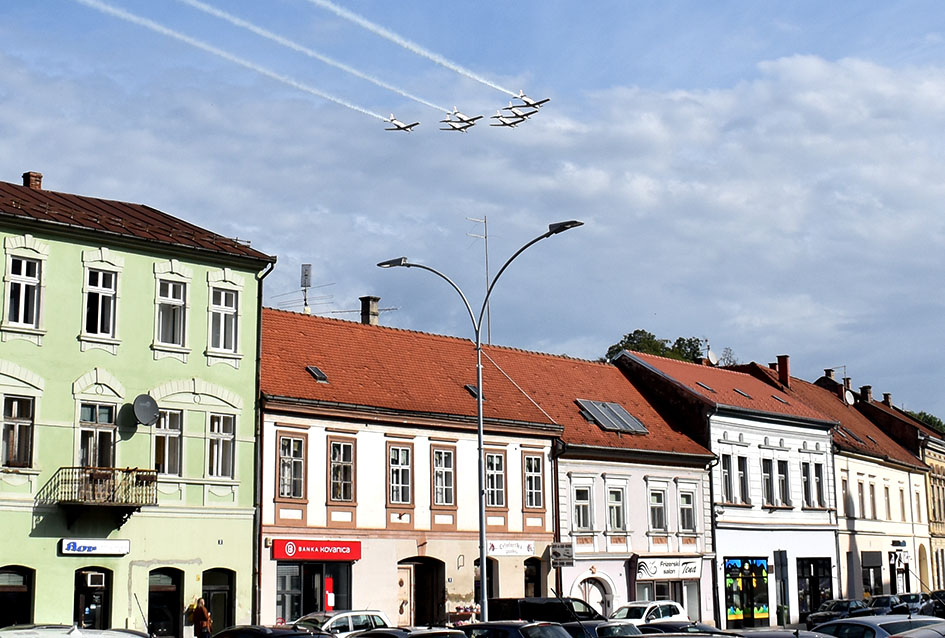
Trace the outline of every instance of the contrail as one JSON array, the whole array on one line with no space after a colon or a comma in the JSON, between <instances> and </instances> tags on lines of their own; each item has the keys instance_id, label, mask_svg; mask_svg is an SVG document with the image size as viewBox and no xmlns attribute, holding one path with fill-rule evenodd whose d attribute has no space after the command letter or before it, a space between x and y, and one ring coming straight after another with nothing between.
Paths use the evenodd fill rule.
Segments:
<instances>
[{"instance_id":1,"label":"contrail","mask_svg":"<svg viewBox=\"0 0 945 638\"><path fill-rule=\"evenodd\" d=\"M97 0L74 0L78 3L137 25L142 26L156 32L181 41L277 81L292 87L319 97L350 109L386 122L388 118L363 108L304 84L292 78L279 74L203 42L170 29L150 20L111 6Z\"/></svg>"},{"instance_id":2,"label":"contrail","mask_svg":"<svg viewBox=\"0 0 945 638\"><path fill-rule=\"evenodd\" d=\"M238 17L196 0L178 0L178 1L204 12L224 20L236 26L243 28L271 41L325 63L383 88L397 93L402 96L432 108L448 113L450 110L432 103L389 84L318 52L276 34Z\"/></svg>"},{"instance_id":3,"label":"contrail","mask_svg":"<svg viewBox=\"0 0 945 638\"><path fill-rule=\"evenodd\" d=\"M412 52L422 56L453 71L514 97L518 97L518 94L500 86L450 61L445 58L418 45L380 26L373 23L361 16L336 5L328 0L307 0L310 2L334 13L340 17L355 23L372 32Z\"/></svg>"}]
</instances>

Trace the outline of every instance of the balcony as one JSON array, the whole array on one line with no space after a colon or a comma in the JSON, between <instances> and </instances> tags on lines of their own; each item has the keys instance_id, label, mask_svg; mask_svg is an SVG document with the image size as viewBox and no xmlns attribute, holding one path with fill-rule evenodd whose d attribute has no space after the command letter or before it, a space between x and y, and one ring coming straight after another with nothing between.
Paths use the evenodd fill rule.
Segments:
<instances>
[{"instance_id":1,"label":"balcony","mask_svg":"<svg viewBox=\"0 0 945 638\"><path fill-rule=\"evenodd\" d=\"M84 467L61 467L40 492L37 498L39 504L56 505L65 509L70 527L80 514L92 508L109 508L120 518L119 527L134 512L144 506L157 505L157 471L135 468Z\"/></svg>"}]
</instances>

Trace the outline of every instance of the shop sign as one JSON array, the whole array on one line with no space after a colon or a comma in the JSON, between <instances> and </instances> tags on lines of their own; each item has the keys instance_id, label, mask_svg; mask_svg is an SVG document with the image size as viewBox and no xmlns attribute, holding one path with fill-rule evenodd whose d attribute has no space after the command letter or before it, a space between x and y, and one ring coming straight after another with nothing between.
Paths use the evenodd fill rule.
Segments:
<instances>
[{"instance_id":1,"label":"shop sign","mask_svg":"<svg viewBox=\"0 0 945 638\"><path fill-rule=\"evenodd\" d=\"M78 539L62 538L60 541L60 553L64 555L127 555L130 551L130 540L116 539L109 540L99 539Z\"/></svg>"},{"instance_id":2,"label":"shop sign","mask_svg":"<svg viewBox=\"0 0 945 638\"><path fill-rule=\"evenodd\" d=\"M552 568L565 567L573 566L574 561L573 546L569 543L553 543L549 545L549 552L551 559Z\"/></svg>"},{"instance_id":3,"label":"shop sign","mask_svg":"<svg viewBox=\"0 0 945 638\"><path fill-rule=\"evenodd\" d=\"M534 541L503 540L496 540L488 542L488 555L493 556L534 556L535 546Z\"/></svg>"},{"instance_id":4,"label":"shop sign","mask_svg":"<svg viewBox=\"0 0 945 638\"><path fill-rule=\"evenodd\" d=\"M301 560L338 561L352 561L361 559L361 541L326 541L291 539L272 539L272 559Z\"/></svg>"},{"instance_id":5,"label":"shop sign","mask_svg":"<svg viewBox=\"0 0 945 638\"><path fill-rule=\"evenodd\" d=\"M638 558L637 579L701 579L702 557L696 557L674 558L670 557L654 558Z\"/></svg>"}]
</instances>

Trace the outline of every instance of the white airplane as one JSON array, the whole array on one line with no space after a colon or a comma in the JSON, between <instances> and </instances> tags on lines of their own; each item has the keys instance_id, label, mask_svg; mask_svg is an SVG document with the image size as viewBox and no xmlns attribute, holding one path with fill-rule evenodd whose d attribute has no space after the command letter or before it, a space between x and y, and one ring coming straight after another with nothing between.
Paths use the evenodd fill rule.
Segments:
<instances>
[{"instance_id":1,"label":"white airplane","mask_svg":"<svg viewBox=\"0 0 945 638\"><path fill-rule=\"evenodd\" d=\"M522 105L518 106L525 106L535 108L540 108L544 104L550 101L550 98L546 98L541 100L534 100L530 98L524 94L522 89L519 94L518 99L522 101Z\"/></svg>"},{"instance_id":2,"label":"white airplane","mask_svg":"<svg viewBox=\"0 0 945 638\"><path fill-rule=\"evenodd\" d=\"M454 106L453 112L447 114L447 118L439 121L447 125L447 127L441 127L440 130L466 132L470 128L475 125L476 121L484 116L468 116L458 111L457 107Z\"/></svg>"},{"instance_id":3,"label":"white airplane","mask_svg":"<svg viewBox=\"0 0 945 638\"><path fill-rule=\"evenodd\" d=\"M393 125L393 127L386 128L385 130L392 131L400 131L411 132L412 129L420 124L419 122L415 122L410 124L406 124L396 119L393 113L391 113L390 117L387 121Z\"/></svg>"},{"instance_id":4,"label":"white airplane","mask_svg":"<svg viewBox=\"0 0 945 638\"><path fill-rule=\"evenodd\" d=\"M503 108L502 111L507 111L511 113L515 116L522 117L527 119L539 112L539 108L537 107L530 109L524 105L516 105L510 101L508 106Z\"/></svg>"},{"instance_id":5,"label":"white airplane","mask_svg":"<svg viewBox=\"0 0 945 638\"><path fill-rule=\"evenodd\" d=\"M502 115L500 111L497 111L495 115L489 119L497 119L500 123L493 123L489 126L502 126L515 127L526 120L526 118L521 116L510 116Z\"/></svg>"},{"instance_id":6,"label":"white airplane","mask_svg":"<svg viewBox=\"0 0 945 638\"><path fill-rule=\"evenodd\" d=\"M458 111L458 108L454 106L453 111L447 116L450 118L456 118L456 120L464 122L474 122L480 119L482 119L483 115L472 116L468 116Z\"/></svg>"}]
</instances>

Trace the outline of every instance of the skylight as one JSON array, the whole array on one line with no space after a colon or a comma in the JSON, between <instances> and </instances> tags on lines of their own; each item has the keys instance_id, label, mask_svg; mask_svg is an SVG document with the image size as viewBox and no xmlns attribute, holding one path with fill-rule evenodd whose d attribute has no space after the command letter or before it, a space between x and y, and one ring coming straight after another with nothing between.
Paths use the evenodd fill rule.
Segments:
<instances>
[{"instance_id":1,"label":"skylight","mask_svg":"<svg viewBox=\"0 0 945 638\"><path fill-rule=\"evenodd\" d=\"M467 391L473 398L477 398L478 394L477 387L472 384L465 384L464 387Z\"/></svg>"},{"instance_id":2,"label":"skylight","mask_svg":"<svg viewBox=\"0 0 945 638\"><path fill-rule=\"evenodd\" d=\"M576 399L582 414L586 419L595 423L604 430L630 433L635 434L645 434L649 432L645 426L622 406L616 403L596 401L581 399Z\"/></svg>"},{"instance_id":3,"label":"skylight","mask_svg":"<svg viewBox=\"0 0 945 638\"><path fill-rule=\"evenodd\" d=\"M788 405L789 403L788 401L779 396L775 395L771 395L774 399L784 404Z\"/></svg>"},{"instance_id":4,"label":"skylight","mask_svg":"<svg viewBox=\"0 0 945 638\"><path fill-rule=\"evenodd\" d=\"M322 370L317 367L313 365L310 365L305 368L308 373L320 383L327 383L328 379L326 374Z\"/></svg>"},{"instance_id":5,"label":"skylight","mask_svg":"<svg viewBox=\"0 0 945 638\"><path fill-rule=\"evenodd\" d=\"M847 428L843 428L847 433L848 434L857 441L861 443L865 442L860 438L853 432Z\"/></svg>"},{"instance_id":6,"label":"skylight","mask_svg":"<svg viewBox=\"0 0 945 638\"><path fill-rule=\"evenodd\" d=\"M711 387L704 383L700 381L695 382L703 388L711 392L715 393L716 391Z\"/></svg>"},{"instance_id":7,"label":"skylight","mask_svg":"<svg viewBox=\"0 0 945 638\"><path fill-rule=\"evenodd\" d=\"M738 388L734 388L734 391L739 394L749 399L752 399L751 395L750 395L746 392L741 390Z\"/></svg>"}]
</instances>

